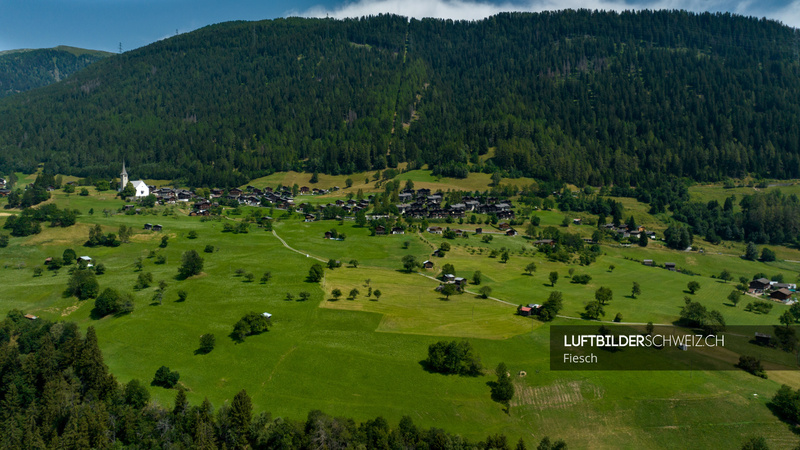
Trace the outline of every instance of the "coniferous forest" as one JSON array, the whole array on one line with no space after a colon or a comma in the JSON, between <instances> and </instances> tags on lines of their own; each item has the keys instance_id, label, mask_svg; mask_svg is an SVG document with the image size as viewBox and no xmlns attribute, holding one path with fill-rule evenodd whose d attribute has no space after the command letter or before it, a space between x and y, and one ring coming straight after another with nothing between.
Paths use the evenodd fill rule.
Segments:
<instances>
[{"instance_id":1,"label":"coniferous forest","mask_svg":"<svg viewBox=\"0 0 800 450\"><path fill-rule=\"evenodd\" d=\"M0 52L0 98L47 85L65 79L72 74L97 61L109 55L108 53L67 47L57 47L57 48Z\"/></svg>"},{"instance_id":2,"label":"coniferous forest","mask_svg":"<svg viewBox=\"0 0 800 450\"><path fill-rule=\"evenodd\" d=\"M580 11L506 13L473 22L383 16L343 20L289 18L257 22L231 22L210 26L96 62L63 82L0 100L0 172L31 171L43 161L48 172L97 177L115 175L123 158L141 178L176 179L194 186L237 186L252 178L290 169L337 174L388 168L407 161L414 168L426 164L438 175L465 176L468 171L501 172L577 184L639 186L651 180L685 177L706 182L741 176L800 178L800 38L797 31L776 22L732 15L676 11L604 12ZM495 156L485 161L478 157L492 149Z\"/></svg>"}]
</instances>

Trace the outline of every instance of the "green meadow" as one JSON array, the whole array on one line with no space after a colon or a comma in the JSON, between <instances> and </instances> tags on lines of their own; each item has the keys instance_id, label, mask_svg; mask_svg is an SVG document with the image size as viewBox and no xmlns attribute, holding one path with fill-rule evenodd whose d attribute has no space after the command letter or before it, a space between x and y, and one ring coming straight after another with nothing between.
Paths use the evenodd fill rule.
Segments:
<instances>
[{"instance_id":1,"label":"green meadow","mask_svg":"<svg viewBox=\"0 0 800 450\"><path fill-rule=\"evenodd\" d=\"M774 449L795 446L800 438L770 412L767 403L782 382L800 388L799 372L770 372L767 381L740 371L549 371L549 324L515 315L515 306L465 293L445 298L434 290L441 267L448 262L468 280L478 269L494 297L512 304L542 303L554 289L564 293L565 306L555 324L586 324L578 318L600 285L613 289L613 299L605 308L607 322L620 312L624 322L668 324L677 319L686 296L722 313L729 324L776 324L786 306L776 305L768 315L745 312L746 297L736 308L726 298L736 283L711 278L727 268L736 279L762 272L796 281L800 251L776 248L781 261L767 264L742 260L743 245L703 245L704 252L675 252L654 241L647 248L623 247L614 242L603 243L596 262L588 266L550 262L523 236L494 235L488 244L475 235L450 241L429 233L376 236L348 221L303 222L298 214L288 218L276 210L275 235L252 224L248 233L223 233L224 221L241 221L244 215L206 221L188 216L186 208L157 207L148 215L103 214L103 209L115 212L124 202L91 189L88 198L55 191L53 203L82 211L77 225L64 229L45 226L41 235L12 239L9 247L0 250L1 314L15 307L48 319L76 321L82 327L95 326L107 365L122 383L137 378L148 384L158 367L165 365L178 372L192 404L207 398L217 407L245 388L257 409L301 420L312 408L362 421L381 415L396 424L406 414L420 426L438 427L476 439L504 432L512 442L521 437L530 446L545 436L563 439L573 448L738 448L747 436L763 435ZM48 257L59 257L67 247L103 263L108 270L98 278L101 288L112 287L135 294L135 311L123 317L92 318L93 300L81 301L63 295L69 275L66 268L34 278L33 271ZM421 364L431 343L445 339L469 339L488 370L484 377L448 376L426 372ZM513 375L517 393L508 413L490 398L491 373L499 362L505 362ZM249 311L272 313L271 330L236 344L230 337L235 322ZM95 223L114 233L123 224L136 230L130 242L115 248L82 246ZM206 260L201 274L185 280L176 279L182 253L193 248ZM342 267L326 271L322 283L306 282L307 270L319 260L341 260ZM402 256L434 260L435 268L414 273L402 272ZM139 256L156 282L149 288L134 290ZM640 264L646 257L659 263L672 262L697 274L692 276ZM196 354L201 334L215 333L217 347L207 355ZM154 401L171 405L176 391L151 386ZM542 226L559 226L565 214L557 211L541 211ZM438 183L419 170L403 174L421 187ZM162 304L152 301L159 280L169 283ZM431 258L431 252L446 240L453 248L442 258ZM569 270L593 277L587 285L572 283ZM347 237L340 241L322 239L325 231L335 228ZM591 237L593 226L570 226L568 231ZM509 250L509 262L490 257L491 250ZM686 292L688 281L698 281L702 287L693 295ZM635 299L630 296L633 281L640 283L643 292ZM276 174L268 182L288 184L294 179ZM144 231L144 223L162 224L163 232ZM489 181L471 177L466 189ZM523 268L534 261L538 270L529 276ZM547 278L551 270L560 274L554 287ZM253 283L238 274L239 269L255 275ZM166 264L157 264L151 253L166 256ZM381 298L366 297L369 289L382 291ZM258 281L266 270L273 275L268 283ZM177 290L189 293L185 302L178 301ZM308 301L298 301L300 291L310 293ZM166 248L159 247L163 235L170 236ZM452 228L473 229L477 226L450 224ZM345 294L337 300L331 294L334 288ZM659 223L659 218L643 217L642 222ZM354 287L360 293L352 299L347 295Z\"/></svg>"}]
</instances>

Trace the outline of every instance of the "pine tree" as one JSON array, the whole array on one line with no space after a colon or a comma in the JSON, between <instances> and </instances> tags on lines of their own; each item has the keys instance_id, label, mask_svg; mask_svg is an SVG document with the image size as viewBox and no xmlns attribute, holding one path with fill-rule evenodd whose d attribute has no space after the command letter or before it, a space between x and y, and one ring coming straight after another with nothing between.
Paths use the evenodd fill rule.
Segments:
<instances>
[{"instance_id":1,"label":"pine tree","mask_svg":"<svg viewBox=\"0 0 800 450\"><path fill-rule=\"evenodd\" d=\"M109 378L108 369L104 362L103 357L98 345L96 333L94 327L90 326L87 330L87 333L80 350L80 354L76 363L76 371L83 384L84 393L94 390L99 398L104 398L109 387Z\"/></svg>"},{"instance_id":2,"label":"pine tree","mask_svg":"<svg viewBox=\"0 0 800 450\"><path fill-rule=\"evenodd\" d=\"M229 414L232 431L235 437L237 447L242 447L246 445L248 438L250 425L252 421L252 402L245 390L242 390L234 396Z\"/></svg>"}]
</instances>

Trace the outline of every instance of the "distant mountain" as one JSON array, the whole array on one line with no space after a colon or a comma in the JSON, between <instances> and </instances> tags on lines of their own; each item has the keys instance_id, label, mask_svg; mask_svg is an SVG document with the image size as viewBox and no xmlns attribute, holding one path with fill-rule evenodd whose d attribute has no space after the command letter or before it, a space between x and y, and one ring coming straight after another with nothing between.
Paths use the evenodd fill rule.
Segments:
<instances>
[{"instance_id":1,"label":"distant mountain","mask_svg":"<svg viewBox=\"0 0 800 450\"><path fill-rule=\"evenodd\" d=\"M600 12L568 11L537 13L508 13L473 22L381 16L346 20L292 18L255 22L230 22L211 26L101 60L59 83L0 100L0 174L13 169L31 171L42 161L49 171L84 176L115 176L123 159L135 178L181 179L191 185L237 185L272 172L294 169L338 174L381 169L407 160L414 167L426 164L437 174L459 177L476 170L587 184L639 185L666 177L716 180L747 175L781 178L800 178L800 32L776 22L725 14L698 14L681 11ZM492 159L479 158L494 150Z\"/></svg>"},{"instance_id":2,"label":"distant mountain","mask_svg":"<svg viewBox=\"0 0 800 450\"><path fill-rule=\"evenodd\" d=\"M51 84L66 78L75 72L112 54L106 52L62 46L49 49L23 49L0 52L0 97L6 96Z\"/></svg>"}]
</instances>

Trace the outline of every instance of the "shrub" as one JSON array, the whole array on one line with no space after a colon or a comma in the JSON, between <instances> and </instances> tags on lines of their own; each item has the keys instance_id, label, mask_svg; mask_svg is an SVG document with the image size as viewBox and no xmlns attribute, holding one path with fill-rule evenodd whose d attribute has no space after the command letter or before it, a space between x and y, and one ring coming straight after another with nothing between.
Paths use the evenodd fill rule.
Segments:
<instances>
[{"instance_id":1,"label":"shrub","mask_svg":"<svg viewBox=\"0 0 800 450\"><path fill-rule=\"evenodd\" d=\"M199 353L206 354L210 352L214 349L216 341L214 334L205 334L200 337L200 343L198 351Z\"/></svg>"},{"instance_id":2,"label":"shrub","mask_svg":"<svg viewBox=\"0 0 800 450\"><path fill-rule=\"evenodd\" d=\"M477 376L482 373L482 365L479 358L475 353L471 345L468 341L453 341L447 342L443 340L429 346L428 353L428 358L424 361L425 365L429 370L440 373Z\"/></svg>"},{"instance_id":3,"label":"shrub","mask_svg":"<svg viewBox=\"0 0 800 450\"><path fill-rule=\"evenodd\" d=\"M171 371L167 366L161 366L156 372L153 380L150 385L164 387L169 389L174 387L177 383L180 377L179 373L176 371Z\"/></svg>"}]
</instances>

